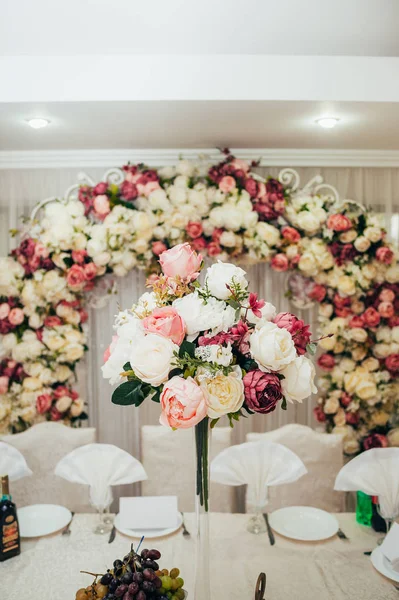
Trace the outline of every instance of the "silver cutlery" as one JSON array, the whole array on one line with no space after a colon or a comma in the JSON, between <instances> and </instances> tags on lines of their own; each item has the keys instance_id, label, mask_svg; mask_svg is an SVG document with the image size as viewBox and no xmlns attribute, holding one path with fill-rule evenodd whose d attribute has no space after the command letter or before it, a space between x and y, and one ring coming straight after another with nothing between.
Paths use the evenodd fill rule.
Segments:
<instances>
[{"instance_id":1,"label":"silver cutlery","mask_svg":"<svg viewBox=\"0 0 399 600\"><path fill-rule=\"evenodd\" d=\"M66 528L62 531L62 535L70 535L71 533L71 529L70 529L75 512L71 512L71 519L69 523Z\"/></svg>"},{"instance_id":2,"label":"silver cutlery","mask_svg":"<svg viewBox=\"0 0 399 600\"><path fill-rule=\"evenodd\" d=\"M263 517L265 521L267 529L270 545L274 545L275 543L275 539L274 534L269 523L268 515L267 513L263 513Z\"/></svg>"},{"instance_id":3,"label":"silver cutlery","mask_svg":"<svg viewBox=\"0 0 399 600\"><path fill-rule=\"evenodd\" d=\"M181 511L182 521L182 530L183 536L190 536L190 532L187 529L184 522L184 516L182 512Z\"/></svg>"},{"instance_id":4,"label":"silver cutlery","mask_svg":"<svg viewBox=\"0 0 399 600\"><path fill-rule=\"evenodd\" d=\"M337 534L338 537L343 540L349 541L349 539L346 535L342 530L343 529L338 529Z\"/></svg>"},{"instance_id":5,"label":"silver cutlery","mask_svg":"<svg viewBox=\"0 0 399 600\"><path fill-rule=\"evenodd\" d=\"M112 528L108 541L109 544L111 544L114 540L116 536L116 529L115 524Z\"/></svg>"}]
</instances>

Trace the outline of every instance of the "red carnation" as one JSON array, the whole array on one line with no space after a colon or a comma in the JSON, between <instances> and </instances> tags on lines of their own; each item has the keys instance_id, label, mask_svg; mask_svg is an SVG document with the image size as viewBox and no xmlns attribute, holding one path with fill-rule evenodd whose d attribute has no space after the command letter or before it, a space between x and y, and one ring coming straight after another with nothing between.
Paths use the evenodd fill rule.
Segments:
<instances>
[{"instance_id":1,"label":"red carnation","mask_svg":"<svg viewBox=\"0 0 399 600\"><path fill-rule=\"evenodd\" d=\"M255 412L265 414L269 413L275 410L277 403L283 398L280 381L277 375L263 372L257 369L249 372L243 377L245 400L249 409Z\"/></svg>"}]
</instances>

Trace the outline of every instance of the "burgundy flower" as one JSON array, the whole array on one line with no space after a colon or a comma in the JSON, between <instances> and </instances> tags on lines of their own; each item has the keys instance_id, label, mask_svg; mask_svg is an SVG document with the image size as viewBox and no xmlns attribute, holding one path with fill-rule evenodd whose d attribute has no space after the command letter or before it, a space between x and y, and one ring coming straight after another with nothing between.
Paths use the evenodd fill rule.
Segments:
<instances>
[{"instance_id":1,"label":"burgundy flower","mask_svg":"<svg viewBox=\"0 0 399 600\"><path fill-rule=\"evenodd\" d=\"M137 183L142 184L140 185L145 185L150 182L156 181L160 180L156 171L151 169L147 169L142 172L141 176L138 180Z\"/></svg>"},{"instance_id":2,"label":"burgundy flower","mask_svg":"<svg viewBox=\"0 0 399 600\"><path fill-rule=\"evenodd\" d=\"M250 351L249 341L250 333L248 326L245 322L239 321L236 325L231 328L228 332L232 339L238 347L239 351L244 355L248 355Z\"/></svg>"},{"instance_id":3,"label":"burgundy flower","mask_svg":"<svg viewBox=\"0 0 399 600\"><path fill-rule=\"evenodd\" d=\"M362 442L364 450L368 450L374 448L384 448L388 446L388 441L386 436L382 434L376 433L372 433L365 437Z\"/></svg>"},{"instance_id":4,"label":"burgundy flower","mask_svg":"<svg viewBox=\"0 0 399 600\"><path fill-rule=\"evenodd\" d=\"M324 412L322 407L320 406L316 406L313 410L314 415L317 421L321 423L326 421L326 415Z\"/></svg>"},{"instance_id":5,"label":"burgundy flower","mask_svg":"<svg viewBox=\"0 0 399 600\"><path fill-rule=\"evenodd\" d=\"M345 414L346 422L346 423L350 425L355 426L359 424L360 416L359 412L348 412Z\"/></svg>"},{"instance_id":6,"label":"burgundy flower","mask_svg":"<svg viewBox=\"0 0 399 600\"><path fill-rule=\"evenodd\" d=\"M107 194L106 193L108 188L108 183L106 182L99 182L93 189L93 194L94 196Z\"/></svg>"},{"instance_id":7,"label":"burgundy flower","mask_svg":"<svg viewBox=\"0 0 399 600\"><path fill-rule=\"evenodd\" d=\"M135 184L126 180L121 184L120 189L121 193L124 199L128 201L134 200L138 196L138 192L137 188Z\"/></svg>"},{"instance_id":8,"label":"burgundy flower","mask_svg":"<svg viewBox=\"0 0 399 600\"><path fill-rule=\"evenodd\" d=\"M248 178L245 182L245 188L246 190L252 198L256 198L256 197L258 193L258 184L256 180L251 178Z\"/></svg>"},{"instance_id":9,"label":"burgundy flower","mask_svg":"<svg viewBox=\"0 0 399 600\"><path fill-rule=\"evenodd\" d=\"M348 407L351 402L352 402L352 397L348 394L349 393L343 392L340 398L340 402L341 404L344 408Z\"/></svg>"},{"instance_id":10,"label":"burgundy flower","mask_svg":"<svg viewBox=\"0 0 399 600\"><path fill-rule=\"evenodd\" d=\"M266 188L270 201L274 203L274 202L284 200L284 188L282 184L277 180L273 178L269 178L266 183Z\"/></svg>"},{"instance_id":11,"label":"burgundy flower","mask_svg":"<svg viewBox=\"0 0 399 600\"><path fill-rule=\"evenodd\" d=\"M338 242L333 242L329 247L330 252L331 252L335 259L336 265L341 266L347 262L352 261L358 254L356 248L351 244L342 244Z\"/></svg>"},{"instance_id":12,"label":"burgundy flower","mask_svg":"<svg viewBox=\"0 0 399 600\"><path fill-rule=\"evenodd\" d=\"M280 381L277 375L263 372L257 369L249 372L243 377L245 400L249 409L255 412L265 414L269 413L275 410L277 403L283 398Z\"/></svg>"},{"instance_id":13,"label":"burgundy flower","mask_svg":"<svg viewBox=\"0 0 399 600\"><path fill-rule=\"evenodd\" d=\"M287 312L285 313L280 313L275 317L274 322L278 327L286 329L291 334L294 344L299 355L306 354L306 346L310 343L311 333L309 329L309 325L305 325L304 321L292 314Z\"/></svg>"}]
</instances>

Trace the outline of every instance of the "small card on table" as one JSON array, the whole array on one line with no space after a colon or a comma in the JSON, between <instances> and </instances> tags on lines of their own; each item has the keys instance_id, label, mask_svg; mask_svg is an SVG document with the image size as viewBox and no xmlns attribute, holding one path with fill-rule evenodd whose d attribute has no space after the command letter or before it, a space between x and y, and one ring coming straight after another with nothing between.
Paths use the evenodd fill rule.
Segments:
<instances>
[{"instance_id":1,"label":"small card on table","mask_svg":"<svg viewBox=\"0 0 399 600\"><path fill-rule=\"evenodd\" d=\"M391 565L394 570L399 572L399 525L394 522L391 528L380 547L380 549L384 556L390 561Z\"/></svg>"},{"instance_id":2,"label":"small card on table","mask_svg":"<svg viewBox=\"0 0 399 600\"><path fill-rule=\"evenodd\" d=\"M120 497L120 514L121 526L128 529L161 529L172 528L176 526L178 517L178 509L177 496L168 496L146 497Z\"/></svg>"}]
</instances>

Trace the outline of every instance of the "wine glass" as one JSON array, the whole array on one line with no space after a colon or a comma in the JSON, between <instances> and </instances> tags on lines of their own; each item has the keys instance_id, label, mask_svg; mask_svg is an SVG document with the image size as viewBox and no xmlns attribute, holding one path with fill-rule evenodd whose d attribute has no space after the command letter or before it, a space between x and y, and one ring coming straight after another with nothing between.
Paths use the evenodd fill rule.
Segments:
<instances>
[{"instance_id":1,"label":"wine glass","mask_svg":"<svg viewBox=\"0 0 399 600\"><path fill-rule=\"evenodd\" d=\"M396 514L392 516L387 516L385 512L381 507L381 503L379 498L379 501L376 506L377 511L378 513L385 522L386 526L386 533L382 537L377 540L377 545L381 545L383 542L387 534L388 534L393 523L399 515L397 514Z\"/></svg>"},{"instance_id":2,"label":"wine glass","mask_svg":"<svg viewBox=\"0 0 399 600\"><path fill-rule=\"evenodd\" d=\"M262 511L262 507L254 507L254 511L249 520L247 527L247 531L254 534L258 534L265 533L267 530L266 523Z\"/></svg>"},{"instance_id":3,"label":"wine glass","mask_svg":"<svg viewBox=\"0 0 399 600\"><path fill-rule=\"evenodd\" d=\"M93 531L96 534L100 535L104 535L111 532L112 528L112 522L106 520L107 515L106 508L101 506L95 506L97 513L99 518L95 527Z\"/></svg>"}]
</instances>

